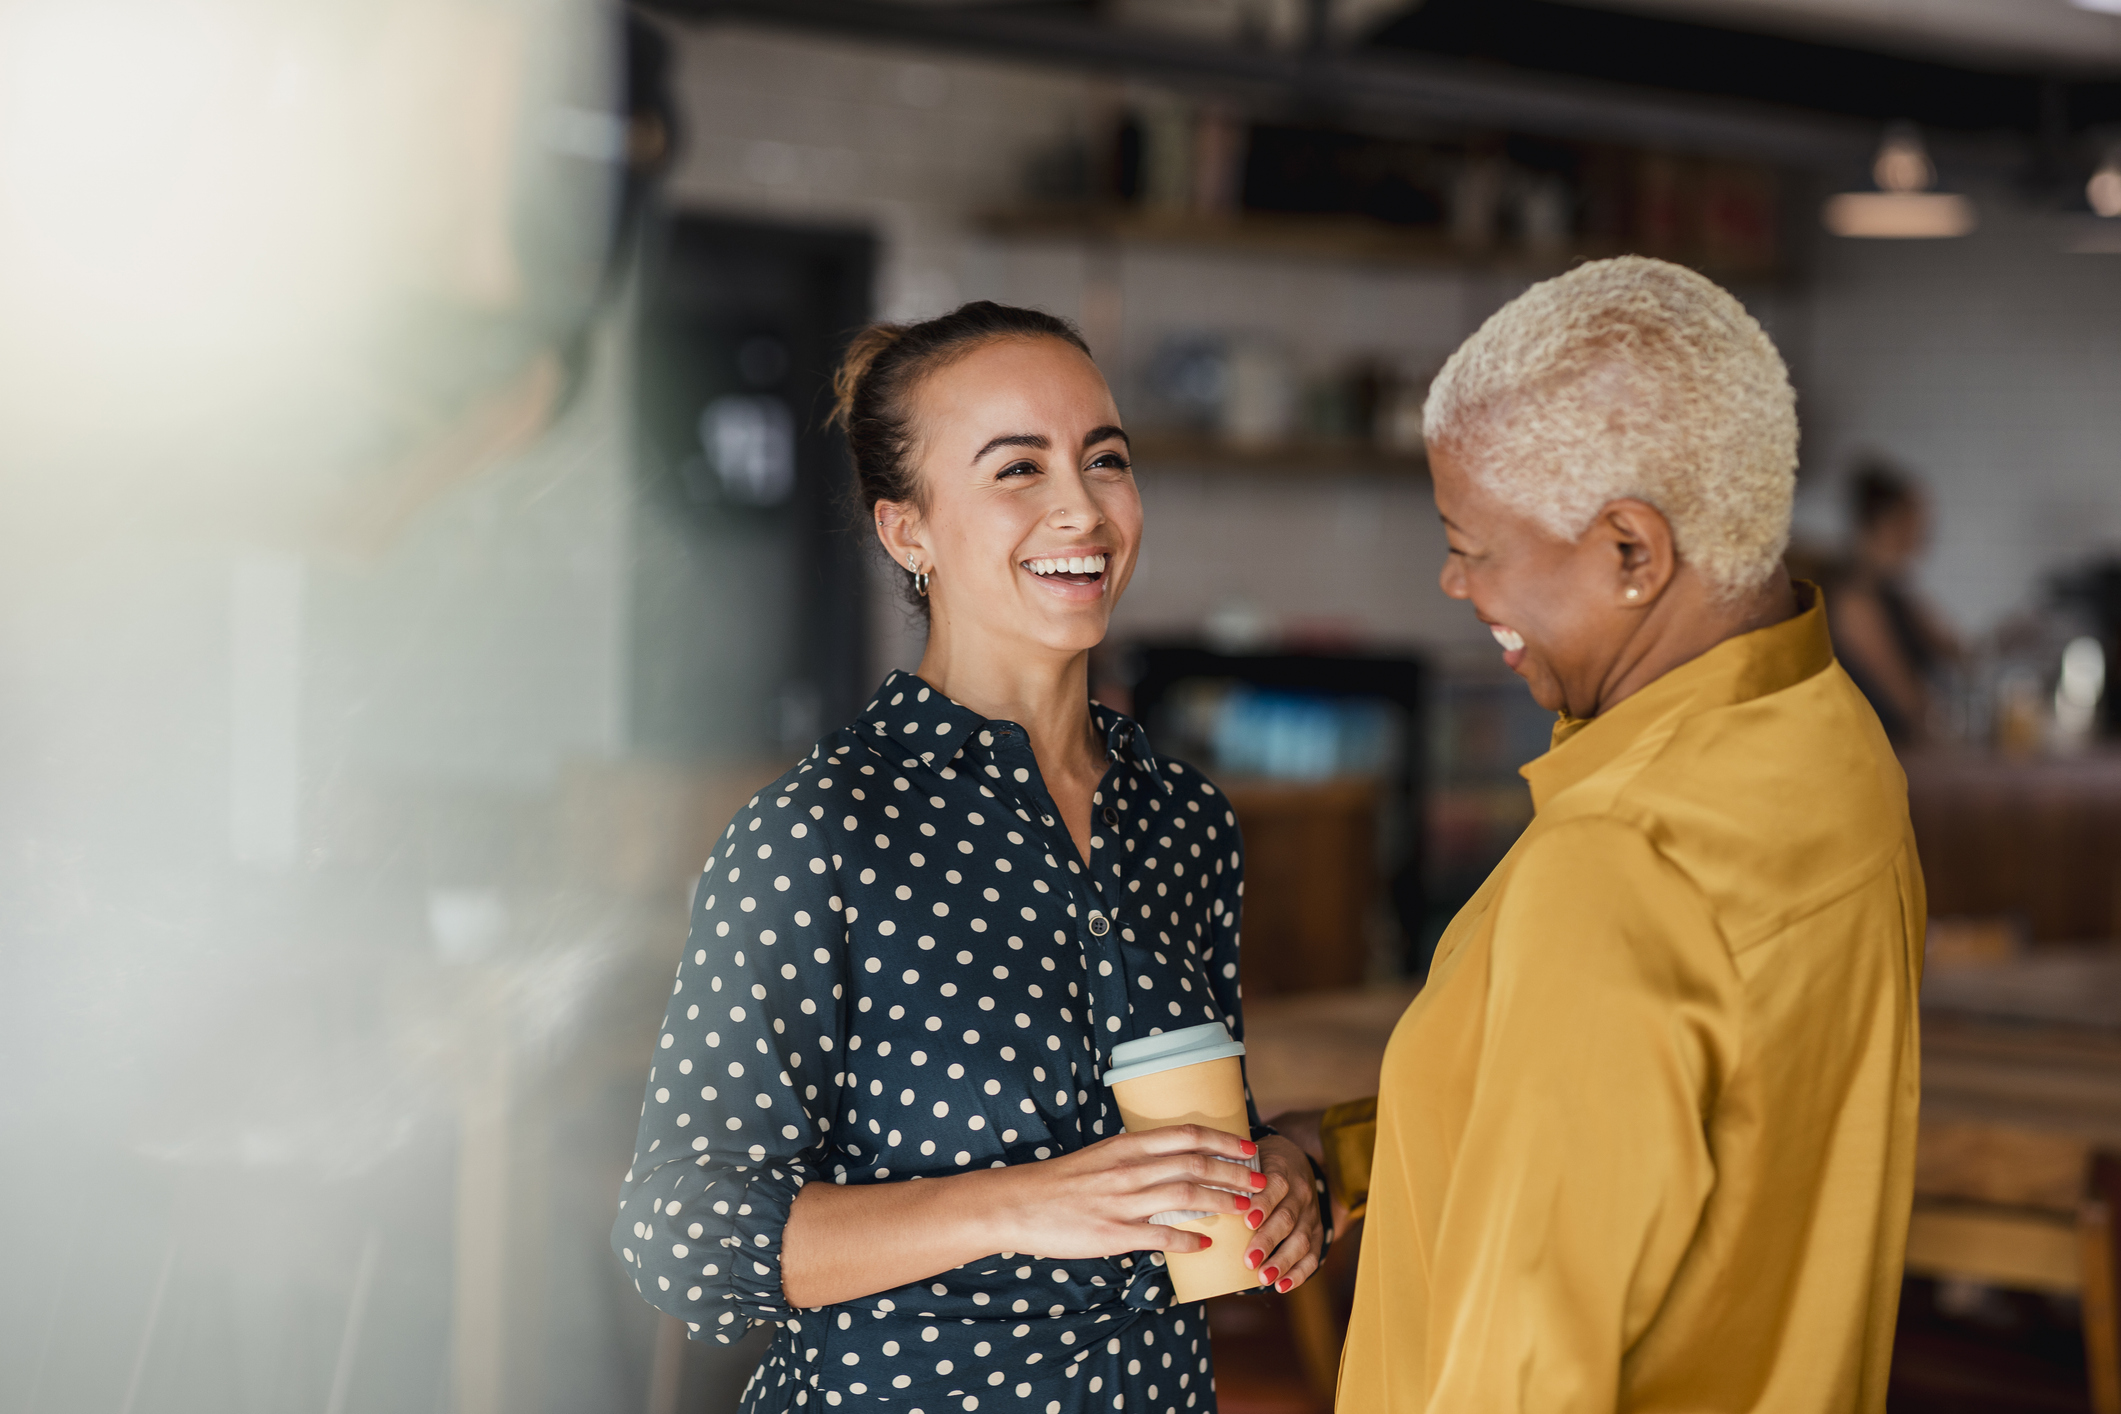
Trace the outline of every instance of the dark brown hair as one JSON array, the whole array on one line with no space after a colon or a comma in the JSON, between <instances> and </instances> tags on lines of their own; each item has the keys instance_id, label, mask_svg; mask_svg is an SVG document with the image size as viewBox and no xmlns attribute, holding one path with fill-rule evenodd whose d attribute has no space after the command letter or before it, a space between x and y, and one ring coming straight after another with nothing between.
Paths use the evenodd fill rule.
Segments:
<instances>
[{"instance_id":1,"label":"dark brown hair","mask_svg":"<svg viewBox=\"0 0 2121 1414\"><path fill-rule=\"evenodd\" d=\"M1849 483L1850 504L1855 524L1859 531L1868 531L1889 516L1918 502L1920 493L1913 481L1897 467L1881 458L1870 457L1858 464L1852 472Z\"/></svg>"},{"instance_id":2,"label":"dark brown hair","mask_svg":"<svg viewBox=\"0 0 2121 1414\"><path fill-rule=\"evenodd\" d=\"M911 455L914 441L912 394L923 378L986 342L1002 338L1057 338L1089 355L1087 344L1071 322L1041 311L977 300L933 319L910 324L873 324L855 334L833 378L835 403L831 421L846 433L860 507L872 524L879 501L921 503L920 489ZM925 611L925 601L913 593L910 577L904 586L910 599Z\"/></svg>"}]
</instances>

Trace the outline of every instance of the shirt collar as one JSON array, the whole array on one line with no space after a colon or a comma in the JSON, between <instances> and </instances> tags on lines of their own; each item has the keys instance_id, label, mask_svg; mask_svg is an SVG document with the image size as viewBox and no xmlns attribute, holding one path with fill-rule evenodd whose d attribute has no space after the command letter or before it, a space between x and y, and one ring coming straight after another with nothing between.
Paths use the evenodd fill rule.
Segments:
<instances>
[{"instance_id":1,"label":"shirt collar","mask_svg":"<svg viewBox=\"0 0 2121 1414\"><path fill-rule=\"evenodd\" d=\"M1116 764L1131 764L1155 781L1166 795L1176 794L1176 789L1154 752L1144 730L1130 717L1093 700L1091 707L1093 721L1105 734L1108 758Z\"/></svg>"},{"instance_id":2,"label":"shirt collar","mask_svg":"<svg viewBox=\"0 0 2121 1414\"><path fill-rule=\"evenodd\" d=\"M1656 729L1672 729L1684 718L1778 692L1814 676L1834 662L1825 616L1823 594L1815 584L1799 581L1797 588L1801 603L1809 595L1809 605L1788 620L1729 639L1667 673L1594 718L1580 719L1561 714L1554 726L1551 750L1519 769L1531 786L1535 809L1543 809L1554 796L1594 774Z\"/></svg>"},{"instance_id":3,"label":"shirt collar","mask_svg":"<svg viewBox=\"0 0 2121 1414\"><path fill-rule=\"evenodd\" d=\"M952 760L974 732L986 724L983 718L939 692L915 674L896 669L887 676L859 720L863 730L880 742L886 738L903 751L905 757L934 767Z\"/></svg>"},{"instance_id":4,"label":"shirt collar","mask_svg":"<svg viewBox=\"0 0 2121 1414\"><path fill-rule=\"evenodd\" d=\"M888 740L905 753L903 758L937 768L954 759L977 733L996 724L954 701L912 672L894 670L887 676L858 720L863 732L877 742ZM1131 764L1157 782L1167 794L1175 791L1139 724L1127 716L1093 701L1091 707L1093 721L1105 737L1108 756L1114 763Z\"/></svg>"}]
</instances>

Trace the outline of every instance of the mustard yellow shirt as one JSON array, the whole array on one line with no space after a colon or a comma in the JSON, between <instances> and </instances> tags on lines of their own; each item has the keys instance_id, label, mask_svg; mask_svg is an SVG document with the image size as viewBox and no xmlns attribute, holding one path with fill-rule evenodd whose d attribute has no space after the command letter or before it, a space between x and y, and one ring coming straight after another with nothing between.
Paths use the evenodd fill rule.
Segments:
<instances>
[{"instance_id":1,"label":"mustard yellow shirt","mask_svg":"<svg viewBox=\"0 0 2121 1414\"><path fill-rule=\"evenodd\" d=\"M1870 708L1832 657L1819 594L1795 619L1727 641L1589 721L1562 720L1551 751L1526 767L1536 819L1442 938L1428 984L1394 1031L1381 1076L1357 1296L1338 1387L1340 1414L1819 1411L1883 1410L1909 1205L1918 1096L1917 999L1926 907L1900 770ZM1361 1106L1326 1133L1342 1171L1360 1174Z\"/></svg>"}]
</instances>

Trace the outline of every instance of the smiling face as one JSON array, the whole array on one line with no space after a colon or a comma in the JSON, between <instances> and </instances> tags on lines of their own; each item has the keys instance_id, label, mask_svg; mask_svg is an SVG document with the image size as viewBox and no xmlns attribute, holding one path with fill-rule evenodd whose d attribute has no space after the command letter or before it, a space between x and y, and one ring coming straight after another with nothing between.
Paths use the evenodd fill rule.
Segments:
<instances>
[{"instance_id":1,"label":"smiling face","mask_svg":"<svg viewBox=\"0 0 2121 1414\"><path fill-rule=\"evenodd\" d=\"M1595 715L1640 613L1661 586L1654 559L1611 512L1633 517L1639 503L1617 502L1574 542L1563 540L1493 496L1471 477L1458 450L1446 444L1428 449L1435 496L1450 548L1439 582L1447 596L1469 602L1503 649L1505 663L1525 681L1541 707L1585 717Z\"/></svg>"},{"instance_id":2,"label":"smiling face","mask_svg":"<svg viewBox=\"0 0 2121 1414\"><path fill-rule=\"evenodd\" d=\"M915 390L913 414L920 505L880 505L880 530L888 551L903 566L911 554L930 575L931 632L1077 654L1101 642L1135 563L1143 520L1126 440L1110 390L1091 359L1060 339L1008 337L987 342L928 375Z\"/></svg>"}]
</instances>

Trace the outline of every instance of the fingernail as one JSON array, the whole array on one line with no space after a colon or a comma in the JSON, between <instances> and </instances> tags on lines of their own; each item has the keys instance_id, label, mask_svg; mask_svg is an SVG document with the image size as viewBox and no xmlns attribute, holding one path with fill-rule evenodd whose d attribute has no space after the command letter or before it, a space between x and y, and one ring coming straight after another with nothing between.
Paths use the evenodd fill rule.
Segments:
<instances>
[{"instance_id":1,"label":"fingernail","mask_svg":"<svg viewBox=\"0 0 2121 1414\"><path fill-rule=\"evenodd\" d=\"M1234 1200L1240 1213L1250 1208L1250 1198L1243 1195L1234 1195Z\"/></svg>"},{"instance_id":2,"label":"fingernail","mask_svg":"<svg viewBox=\"0 0 2121 1414\"><path fill-rule=\"evenodd\" d=\"M1244 1260L1247 1267L1257 1269L1264 1258L1264 1251L1252 1250L1245 1254Z\"/></svg>"},{"instance_id":3,"label":"fingernail","mask_svg":"<svg viewBox=\"0 0 2121 1414\"><path fill-rule=\"evenodd\" d=\"M1253 1210L1247 1216L1248 1225L1255 1230L1260 1227L1264 1220L1264 1210Z\"/></svg>"},{"instance_id":4,"label":"fingernail","mask_svg":"<svg viewBox=\"0 0 2121 1414\"><path fill-rule=\"evenodd\" d=\"M1289 1278L1284 1278L1278 1283L1277 1288L1278 1292L1285 1293L1292 1289L1293 1283L1293 1279Z\"/></svg>"},{"instance_id":5,"label":"fingernail","mask_svg":"<svg viewBox=\"0 0 2121 1414\"><path fill-rule=\"evenodd\" d=\"M1266 1177L1262 1174L1251 1174L1252 1187L1256 1190L1263 1189L1266 1184Z\"/></svg>"},{"instance_id":6,"label":"fingernail","mask_svg":"<svg viewBox=\"0 0 2121 1414\"><path fill-rule=\"evenodd\" d=\"M1203 1248L1198 1250L1205 1250L1213 1245L1213 1239L1205 1234L1201 1234L1203 1242Z\"/></svg>"},{"instance_id":7,"label":"fingernail","mask_svg":"<svg viewBox=\"0 0 2121 1414\"><path fill-rule=\"evenodd\" d=\"M1270 1266L1263 1269L1261 1273L1263 1280L1268 1283L1272 1283L1276 1281L1278 1270L1277 1268Z\"/></svg>"},{"instance_id":8,"label":"fingernail","mask_svg":"<svg viewBox=\"0 0 2121 1414\"><path fill-rule=\"evenodd\" d=\"M1241 1149L1244 1156L1249 1157L1255 1156L1258 1152L1258 1148L1257 1144L1251 1141L1241 1141Z\"/></svg>"}]
</instances>

